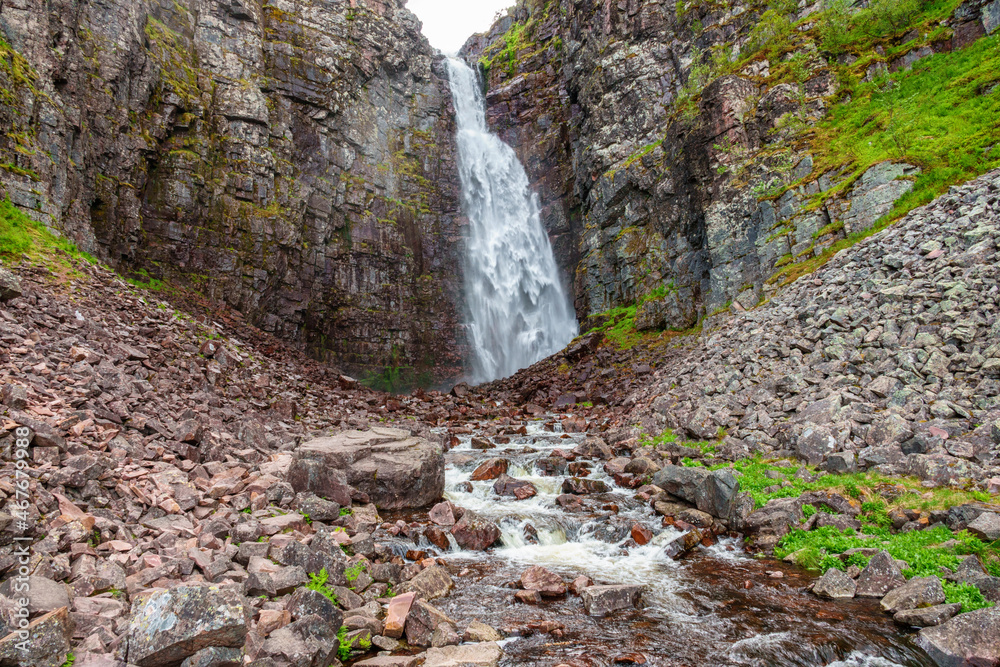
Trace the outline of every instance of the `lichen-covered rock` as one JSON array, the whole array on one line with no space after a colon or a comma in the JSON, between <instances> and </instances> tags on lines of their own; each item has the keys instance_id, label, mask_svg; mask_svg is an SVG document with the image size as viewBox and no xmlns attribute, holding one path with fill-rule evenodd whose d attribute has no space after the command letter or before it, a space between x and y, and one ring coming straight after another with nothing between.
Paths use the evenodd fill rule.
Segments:
<instances>
[{"instance_id":1,"label":"lichen-covered rock","mask_svg":"<svg viewBox=\"0 0 1000 667\"><path fill-rule=\"evenodd\" d=\"M969 667L981 665L994 665L1000 663L1000 606L961 614L942 624L921 630L917 636L916 643L927 652L939 667Z\"/></svg>"},{"instance_id":2,"label":"lichen-covered rock","mask_svg":"<svg viewBox=\"0 0 1000 667\"><path fill-rule=\"evenodd\" d=\"M18 297L22 294L20 282L17 276L7 268L0 266L0 302L6 302Z\"/></svg>"},{"instance_id":3,"label":"lichen-covered rock","mask_svg":"<svg viewBox=\"0 0 1000 667\"><path fill-rule=\"evenodd\" d=\"M848 576L842 571L836 568L831 568L818 579L813 586L812 591L818 596L830 599L849 599L855 597L856 589L856 582Z\"/></svg>"},{"instance_id":4,"label":"lichen-covered rock","mask_svg":"<svg viewBox=\"0 0 1000 667\"><path fill-rule=\"evenodd\" d=\"M242 647L250 620L250 608L245 598L236 589L211 586L183 585L167 590L156 589L140 595L134 602L128 629L128 661L141 667L158 667L177 663L207 647Z\"/></svg>"},{"instance_id":5,"label":"lichen-covered rock","mask_svg":"<svg viewBox=\"0 0 1000 667\"><path fill-rule=\"evenodd\" d=\"M48 613L34 620L25 629L27 636L23 636L14 631L0 639L0 665L30 665L34 667L61 667L64 663L70 648L70 642L73 635L74 626L69 616L68 608L64 607ZM27 652L21 649L27 647Z\"/></svg>"},{"instance_id":6,"label":"lichen-covered rock","mask_svg":"<svg viewBox=\"0 0 1000 667\"><path fill-rule=\"evenodd\" d=\"M904 584L888 592L882 599L880 604L882 609L889 613L938 605L945 601L945 595L940 578L933 576L928 577L915 577Z\"/></svg>"}]
</instances>

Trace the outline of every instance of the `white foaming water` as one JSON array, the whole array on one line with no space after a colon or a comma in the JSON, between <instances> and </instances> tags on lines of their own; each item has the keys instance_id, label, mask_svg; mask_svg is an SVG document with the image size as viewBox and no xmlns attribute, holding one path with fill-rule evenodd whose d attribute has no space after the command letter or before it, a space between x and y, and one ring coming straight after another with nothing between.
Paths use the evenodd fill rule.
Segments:
<instances>
[{"instance_id":1,"label":"white foaming water","mask_svg":"<svg viewBox=\"0 0 1000 667\"><path fill-rule=\"evenodd\" d=\"M904 667L898 663L885 658L872 656L859 652L853 652L843 660L837 661L829 664L825 667Z\"/></svg>"},{"instance_id":2,"label":"white foaming water","mask_svg":"<svg viewBox=\"0 0 1000 667\"><path fill-rule=\"evenodd\" d=\"M644 597L647 608L677 618L688 618L693 612L689 602L677 596L684 588L677 563L665 555L663 546L679 533L672 528L664 530L644 511L623 509L618 515L645 525L654 532L654 538L645 546L624 548L627 537L617 544L601 539L595 534L602 519L581 522L557 505L556 497L561 494L562 477L547 477L536 474L534 461L556 448L572 449L578 442L573 440L542 440L537 436L552 436L538 431L537 424L527 428L533 454L522 455L524 445L515 443L491 450L489 454L512 462L507 474L534 484L538 492L536 496L522 501L499 497L492 491L494 481L471 482L471 469L461 470L450 464L446 469L446 499L497 523L501 530L501 546L495 554L523 566L541 565L570 578L583 574L599 580L649 585ZM598 465L588 478L607 482L610 495L626 499L631 494L616 484ZM469 437L463 437L454 452L472 452ZM469 558L477 555L455 549L446 557ZM535 530L535 541L527 540L525 528L529 525ZM467 483L472 484L471 492L459 489Z\"/></svg>"},{"instance_id":3,"label":"white foaming water","mask_svg":"<svg viewBox=\"0 0 1000 667\"><path fill-rule=\"evenodd\" d=\"M579 327L560 279L549 240L540 220L537 197L530 191L527 175L513 150L488 130L485 118L485 101L477 73L460 60L449 59L450 86L456 111L457 137L463 205L471 226L466 253L465 278L469 340L473 351L471 380L478 383L508 376L562 349L577 335Z\"/></svg>"}]
</instances>

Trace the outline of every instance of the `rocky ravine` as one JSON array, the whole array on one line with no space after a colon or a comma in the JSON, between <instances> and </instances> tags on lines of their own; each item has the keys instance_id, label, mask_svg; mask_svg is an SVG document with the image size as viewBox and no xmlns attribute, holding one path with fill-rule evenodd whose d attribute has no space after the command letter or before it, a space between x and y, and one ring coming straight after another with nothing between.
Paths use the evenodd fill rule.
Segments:
<instances>
[{"instance_id":1,"label":"rocky ravine","mask_svg":"<svg viewBox=\"0 0 1000 667\"><path fill-rule=\"evenodd\" d=\"M405 365L436 380L459 375L464 354L460 322L462 224L448 85L443 66L402 1L170 0L70 2L3 2L0 6L2 32L0 186L16 205L89 252L135 278L144 273L199 290L212 299L234 307L262 329L302 343L313 355L352 370Z\"/></svg>"},{"instance_id":2,"label":"rocky ravine","mask_svg":"<svg viewBox=\"0 0 1000 667\"><path fill-rule=\"evenodd\" d=\"M31 431L30 525L33 652L28 658L16 658L13 634L0 643L0 659L13 663L60 666L71 647L81 664L222 665L248 656L259 665L336 664L338 650L423 651L421 655L374 658L370 665L496 664L498 631L466 619L458 624L431 604L438 596L461 594L461 578L427 552L396 553L388 546L403 536L443 547L453 539L465 549L487 549L500 537L497 526L451 504L435 506L427 520L382 522L377 508L426 506L441 495L443 442L426 424L502 438L516 437L533 408L495 404L509 389L560 362L552 359L485 390L455 389L462 398L431 392L396 398L358 388L227 315L197 321L126 285L105 269L79 263L71 274L21 266L19 279L5 276L3 397L6 495L15 496L12 454L19 426ZM855 465L918 475L931 487L970 480L996 493L996 378L990 376L997 357L996 226L1000 172L954 191L850 251L759 310L728 317L697 339L654 360L653 382L616 409L570 407L562 425L597 435L564 456L578 473L561 502L584 510L603 487L589 477L589 459L633 489L684 536L671 544L675 557L716 534L746 530L765 548L793 528L851 524L857 509L844 496L816 494L773 501L755 512L740 490L738 473L677 465L697 452L674 446L642 447L631 424L638 422L652 436L667 423L698 438L711 437L721 425L730 431L714 460L739 459L753 451L808 460L835 471ZM864 569L818 580L815 592L838 598L866 586L912 625L935 625L958 610L919 607L940 602L938 590L901 588L900 565L879 555ZM923 645L944 664L969 647L996 660L996 610L960 615L921 634ZM996 507L982 503L929 517L994 539ZM575 583L586 609L627 607L640 601L635 590L588 590L588 582ZM544 572L526 572L518 598L536 602L558 583ZM972 560L952 575L994 597L1000 589ZM9 579L18 571L14 544L6 545L0 563ZM15 628L16 601L7 595L0 606L6 628ZM601 356L587 342L573 354L583 367ZM499 493L531 495L526 486L504 478ZM932 530L931 521L915 521L899 530ZM805 504L823 509L802 525ZM649 539L640 529L630 536L638 545ZM383 428L384 420L405 425L405 431Z\"/></svg>"}]
</instances>

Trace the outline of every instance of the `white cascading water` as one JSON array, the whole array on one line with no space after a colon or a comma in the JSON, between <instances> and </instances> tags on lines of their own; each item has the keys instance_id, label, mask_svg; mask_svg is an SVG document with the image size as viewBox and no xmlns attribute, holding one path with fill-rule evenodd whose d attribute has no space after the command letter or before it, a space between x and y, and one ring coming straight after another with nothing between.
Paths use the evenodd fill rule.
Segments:
<instances>
[{"instance_id":1,"label":"white cascading water","mask_svg":"<svg viewBox=\"0 0 1000 667\"><path fill-rule=\"evenodd\" d=\"M463 205L471 226L466 253L465 277L469 340L473 351L471 379L478 383L508 376L562 349L578 334L578 328L574 312L559 277L550 242L541 223L537 198L530 190L527 176L513 149L488 130L485 117L485 100L477 73L460 60L449 59L450 86L456 111L457 137Z\"/></svg>"}]
</instances>

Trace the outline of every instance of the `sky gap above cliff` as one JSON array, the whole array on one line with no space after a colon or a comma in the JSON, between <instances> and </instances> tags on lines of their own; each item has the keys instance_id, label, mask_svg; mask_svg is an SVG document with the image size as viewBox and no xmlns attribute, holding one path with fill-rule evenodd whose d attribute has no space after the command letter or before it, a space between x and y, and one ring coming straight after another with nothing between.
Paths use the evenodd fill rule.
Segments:
<instances>
[{"instance_id":1,"label":"sky gap above cliff","mask_svg":"<svg viewBox=\"0 0 1000 667\"><path fill-rule=\"evenodd\" d=\"M488 30L495 19L496 15L514 4L511 0L477 0L471 3L466 0L409 0L406 7L419 17L423 25L422 31L434 47L449 55L455 55L470 35Z\"/></svg>"}]
</instances>

